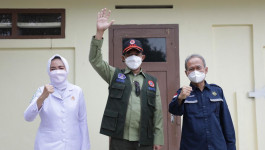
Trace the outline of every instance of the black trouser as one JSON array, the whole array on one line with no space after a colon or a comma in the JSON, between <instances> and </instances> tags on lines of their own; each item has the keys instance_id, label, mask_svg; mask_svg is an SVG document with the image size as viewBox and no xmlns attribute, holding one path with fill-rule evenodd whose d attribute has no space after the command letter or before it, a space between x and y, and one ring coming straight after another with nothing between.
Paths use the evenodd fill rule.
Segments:
<instances>
[{"instance_id":1,"label":"black trouser","mask_svg":"<svg viewBox=\"0 0 265 150\"><path fill-rule=\"evenodd\" d=\"M139 142L137 141L130 141L122 139L111 138L110 141L110 150L153 150L153 145L139 145Z\"/></svg>"}]
</instances>

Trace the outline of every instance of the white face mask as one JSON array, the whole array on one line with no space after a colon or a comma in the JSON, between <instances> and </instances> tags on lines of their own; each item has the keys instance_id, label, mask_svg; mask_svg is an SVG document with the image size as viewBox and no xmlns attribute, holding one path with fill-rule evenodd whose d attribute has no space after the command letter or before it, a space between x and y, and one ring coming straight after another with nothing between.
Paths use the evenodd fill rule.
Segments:
<instances>
[{"instance_id":1,"label":"white face mask","mask_svg":"<svg viewBox=\"0 0 265 150\"><path fill-rule=\"evenodd\" d=\"M130 70L135 70L139 68L142 62L142 58L134 55L130 56L125 59L125 62L128 68L132 69Z\"/></svg>"},{"instance_id":2,"label":"white face mask","mask_svg":"<svg viewBox=\"0 0 265 150\"><path fill-rule=\"evenodd\" d=\"M66 82L67 82L67 72L64 70L54 70L49 73L51 84L56 87L60 87L62 85Z\"/></svg>"},{"instance_id":3,"label":"white face mask","mask_svg":"<svg viewBox=\"0 0 265 150\"><path fill-rule=\"evenodd\" d=\"M188 76L188 77L191 82L198 83L202 82L205 78L205 73L204 72L200 72L195 70L196 71L191 72Z\"/></svg>"}]
</instances>

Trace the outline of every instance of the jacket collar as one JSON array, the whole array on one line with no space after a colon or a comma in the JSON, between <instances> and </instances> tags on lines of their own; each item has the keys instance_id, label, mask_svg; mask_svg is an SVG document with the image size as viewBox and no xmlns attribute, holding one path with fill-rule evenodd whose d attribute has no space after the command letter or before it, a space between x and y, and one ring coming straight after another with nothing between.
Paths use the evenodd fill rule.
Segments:
<instances>
[{"instance_id":1,"label":"jacket collar","mask_svg":"<svg viewBox=\"0 0 265 150\"><path fill-rule=\"evenodd\" d=\"M67 87L64 92L62 97L61 95L60 95L56 89L54 92L50 95L52 95L57 98L61 100L63 100L63 98L66 98L70 96L71 95L71 91L74 89L74 85L69 83L68 82Z\"/></svg>"},{"instance_id":2,"label":"jacket collar","mask_svg":"<svg viewBox=\"0 0 265 150\"><path fill-rule=\"evenodd\" d=\"M205 83L204 90L205 88L210 89L210 85L206 82L208 81L204 81ZM194 85L190 82L190 86L191 86L193 90L198 89L198 87Z\"/></svg>"},{"instance_id":3,"label":"jacket collar","mask_svg":"<svg viewBox=\"0 0 265 150\"><path fill-rule=\"evenodd\" d=\"M125 74L127 74L132 73L133 75L133 73L132 70L127 67L126 66L124 73ZM141 74L145 77L146 77L144 72L143 71L141 67L139 75L140 74Z\"/></svg>"}]
</instances>

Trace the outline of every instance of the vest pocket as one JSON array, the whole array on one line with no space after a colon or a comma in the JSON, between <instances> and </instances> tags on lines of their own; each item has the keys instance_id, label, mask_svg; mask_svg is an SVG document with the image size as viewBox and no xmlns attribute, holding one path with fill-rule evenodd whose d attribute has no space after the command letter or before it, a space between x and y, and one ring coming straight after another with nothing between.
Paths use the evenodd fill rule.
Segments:
<instances>
[{"instance_id":1,"label":"vest pocket","mask_svg":"<svg viewBox=\"0 0 265 150\"><path fill-rule=\"evenodd\" d=\"M121 99L122 96L125 88L125 85L123 84L114 84L109 88L111 88L110 91L110 97L113 98Z\"/></svg>"},{"instance_id":2,"label":"vest pocket","mask_svg":"<svg viewBox=\"0 0 265 150\"><path fill-rule=\"evenodd\" d=\"M105 129L113 131L117 130L116 129L118 117L118 112L116 112L109 110L105 110L102 122L102 128Z\"/></svg>"},{"instance_id":3,"label":"vest pocket","mask_svg":"<svg viewBox=\"0 0 265 150\"><path fill-rule=\"evenodd\" d=\"M156 94L153 92L151 92L147 91L147 95L148 105L152 107L155 107L155 102Z\"/></svg>"},{"instance_id":4,"label":"vest pocket","mask_svg":"<svg viewBox=\"0 0 265 150\"><path fill-rule=\"evenodd\" d=\"M152 120L149 120L148 123L147 132L148 136L147 134L148 138L153 138L154 134L154 130L153 132L154 128L153 130L153 124Z\"/></svg>"}]
</instances>

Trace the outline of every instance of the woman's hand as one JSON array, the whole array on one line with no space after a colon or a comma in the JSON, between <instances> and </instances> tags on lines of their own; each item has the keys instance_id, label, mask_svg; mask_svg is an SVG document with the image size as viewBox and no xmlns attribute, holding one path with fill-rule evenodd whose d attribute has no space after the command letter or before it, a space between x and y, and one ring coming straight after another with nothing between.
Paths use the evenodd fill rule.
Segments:
<instances>
[{"instance_id":1,"label":"woman's hand","mask_svg":"<svg viewBox=\"0 0 265 150\"><path fill-rule=\"evenodd\" d=\"M49 95L50 94L54 92L54 87L52 85L48 84L47 83L44 87L44 90L41 96L43 96L44 99L46 99Z\"/></svg>"},{"instance_id":2,"label":"woman's hand","mask_svg":"<svg viewBox=\"0 0 265 150\"><path fill-rule=\"evenodd\" d=\"M37 102L38 110L41 108L44 101L49 95L50 94L54 92L54 87L52 85L46 84L44 87L43 93L41 95L38 99Z\"/></svg>"}]
</instances>

